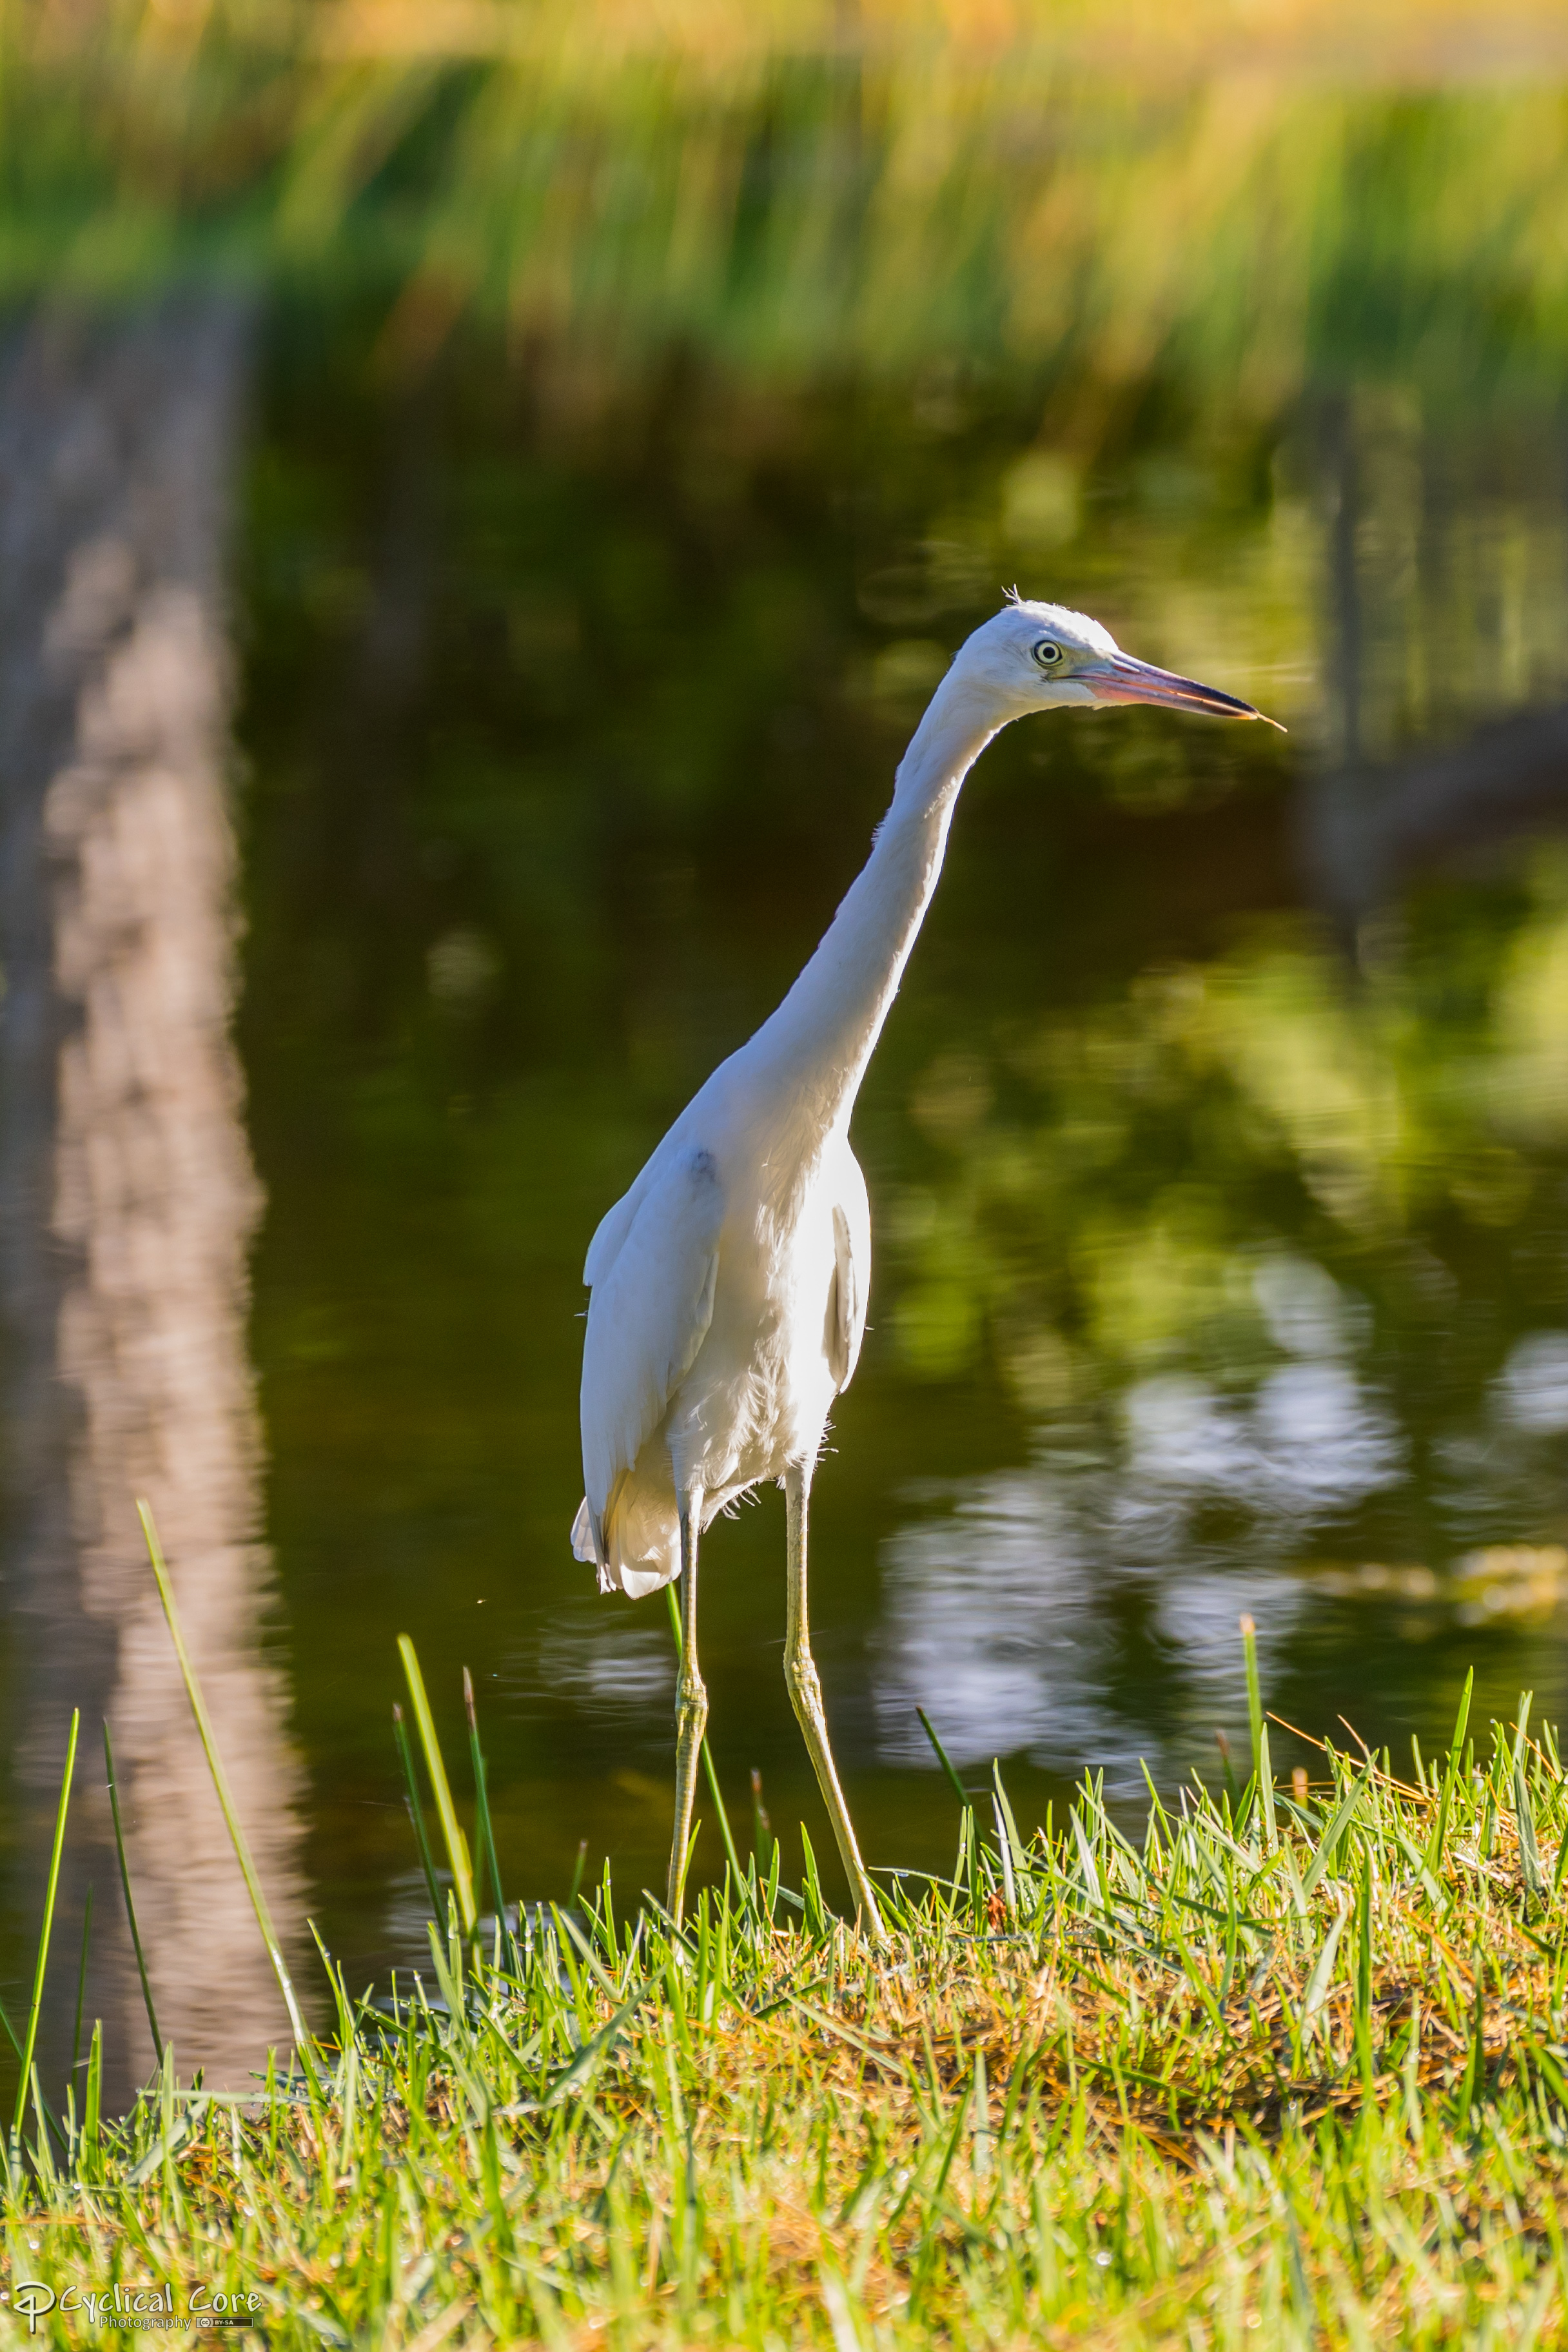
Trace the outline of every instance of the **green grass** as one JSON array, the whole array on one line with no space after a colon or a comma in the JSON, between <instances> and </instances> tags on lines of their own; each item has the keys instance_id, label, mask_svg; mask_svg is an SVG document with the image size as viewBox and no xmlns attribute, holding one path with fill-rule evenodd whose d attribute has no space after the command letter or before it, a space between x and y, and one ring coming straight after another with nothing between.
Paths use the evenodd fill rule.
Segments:
<instances>
[{"instance_id":1,"label":"green grass","mask_svg":"<svg viewBox=\"0 0 1568 2352\"><path fill-rule=\"evenodd\" d=\"M84 2289L255 2295L273 2345L821 2346L1544 2344L1562 2341L1568 2293L1561 2213L1568 2181L1568 1923L1563 1898L1568 1781L1552 1733L1531 1737L1528 1703L1477 1752L1464 1722L1435 1766L1322 1750L1321 1779L1272 1790L1273 1828L1256 1784L1152 1803L1142 1843L1131 1842L1090 1783L1066 1821L1021 1837L1002 1789L961 1813L952 1879L888 1878L889 1956L877 1959L828 1909L813 1873L796 1894L778 1885L776 1849L701 1896L681 1934L650 1899L619 1909L607 1880L572 1914L546 1907L465 1939L453 1907L426 1970L377 2006L334 1979L336 2021L304 2072L273 2073L253 2098L211 2097L161 2077L121 2125L62 2116L57 2139L40 2129L6 2208L12 2280ZM39 2340L89 2343L114 2331L58 2309L38 2318Z\"/></svg>"}]
</instances>

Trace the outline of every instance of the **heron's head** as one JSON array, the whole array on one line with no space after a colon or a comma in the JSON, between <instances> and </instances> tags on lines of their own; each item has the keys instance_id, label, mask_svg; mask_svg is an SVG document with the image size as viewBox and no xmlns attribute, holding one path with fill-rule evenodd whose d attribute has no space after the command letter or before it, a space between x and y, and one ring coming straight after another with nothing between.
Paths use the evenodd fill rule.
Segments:
<instances>
[{"instance_id":1,"label":"heron's head","mask_svg":"<svg viewBox=\"0 0 1568 2352\"><path fill-rule=\"evenodd\" d=\"M1020 599L1015 593L1004 609L973 633L954 657L953 672L994 693L1009 718L1063 706L1100 706L1140 702L1226 718L1257 719L1266 716L1244 700L1127 656L1100 622L1064 607Z\"/></svg>"}]
</instances>

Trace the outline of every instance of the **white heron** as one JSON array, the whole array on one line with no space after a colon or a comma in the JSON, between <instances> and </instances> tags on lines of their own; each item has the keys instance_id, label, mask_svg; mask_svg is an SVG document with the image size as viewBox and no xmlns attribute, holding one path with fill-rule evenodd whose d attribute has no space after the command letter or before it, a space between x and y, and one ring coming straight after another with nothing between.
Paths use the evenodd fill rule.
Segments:
<instances>
[{"instance_id":1,"label":"white heron","mask_svg":"<svg viewBox=\"0 0 1568 2352\"><path fill-rule=\"evenodd\" d=\"M871 1265L868 1191L847 1136L856 1097L939 877L953 804L971 766L1003 725L1034 711L1141 702L1237 719L1261 718L1250 704L1125 656L1104 627L1077 612L1015 597L959 648L898 768L892 801L866 862L812 958L776 1012L704 1084L594 1235L584 1272L591 1289L580 1399L586 1494L572 1530L575 1557L597 1564L600 1589L639 1597L682 1577L682 1650L678 1688L676 1810L668 1891L670 1913L679 1917L697 1762L708 1710L696 1645L699 1538L719 1511L762 1480L784 1485L787 1524L786 1681L865 1931L878 1942L885 1932L837 1778L808 1635L807 1499L833 1401L852 1379L865 1328Z\"/></svg>"}]
</instances>

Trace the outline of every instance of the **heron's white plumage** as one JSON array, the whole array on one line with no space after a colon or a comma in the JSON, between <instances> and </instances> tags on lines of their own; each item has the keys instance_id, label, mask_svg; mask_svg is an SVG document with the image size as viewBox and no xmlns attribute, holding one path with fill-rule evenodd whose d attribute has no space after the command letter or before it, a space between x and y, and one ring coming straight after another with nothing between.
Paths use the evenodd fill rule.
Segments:
<instances>
[{"instance_id":1,"label":"heron's white plumage","mask_svg":"<svg viewBox=\"0 0 1568 2352\"><path fill-rule=\"evenodd\" d=\"M826 1335L828 1359L837 1391L847 1388L857 1366L865 1332L868 1302L871 1244L869 1202L863 1174L846 1141L842 1155L842 1175L833 1208L836 1277Z\"/></svg>"},{"instance_id":2,"label":"heron's white plumage","mask_svg":"<svg viewBox=\"0 0 1568 2352\"><path fill-rule=\"evenodd\" d=\"M1060 607L1015 601L970 636L940 686L898 771L893 800L870 854L816 951L773 1017L707 1081L594 1235L584 1273L592 1288L581 1391L585 1496L572 1533L577 1558L597 1563L601 1586L639 1597L679 1574L679 1496L701 1494L703 1524L744 1489L816 1458L834 1396L849 1383L864 1337L870 1271L870 1223L866 1185L847 1138L856 1096L940 873L952 806L968 769L999 727L1033 709L1144 698L1255 717L1248 707L1127 659L1100 625Z\"/></svg>"},{"instance_id":3,"label":"heron's white plumage","mask_svg":"<svg viewBox=\"0 0 1568 2352\"><path fill-rule=\"evenodd\" d=\"M598 1563L601 1588L640 1597L679 1573L677 1489L702 1489L704 1524L733 1496L818 1450L833 1397L851 1378L864 1333L869 1275L869 1214L864 1178L841 1131L818 1139L806 1156L789 1120L760 1136L754 1113L718 1075L671 1132L619 1208L631 1207L614 1232L595 1237L595 1274L583 1370L583 1437L586 1494L572 1534L577 1557Z\"/></svg>"},{"instance_id":4,"label":"heron's white plumage","mask_svg":"<svg viewBox=\"0 0 1568 2352\"><path fill-rule=\"evenodd\" d=\"M638 1459L694 1365L711 1323L725 1199L713 1153L697 1145L667 1155L634 1207L617 1247L600 1268L584 1351L584 1391L593 1395L594 1412L583 1419L590 1558L598 1557L604 1573L613 1558L619 1563L633 1518L637 1531L623 1571L639 1579L634 1593L668 1580L637 1556L656 1530L646 1528L647 1507L635 1478Z\"/></svg>"}]
</instances>

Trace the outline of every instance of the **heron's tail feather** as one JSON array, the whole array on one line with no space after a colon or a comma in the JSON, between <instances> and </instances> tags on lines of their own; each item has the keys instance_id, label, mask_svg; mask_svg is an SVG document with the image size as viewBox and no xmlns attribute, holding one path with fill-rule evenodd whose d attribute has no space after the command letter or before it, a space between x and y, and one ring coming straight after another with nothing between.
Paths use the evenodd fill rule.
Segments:
<instances>
[{"instance_id":1,"label":"heron's tail feather","mask_svg":"<svg viewBox=\"0 0 1568 2352\"><path fill-rule=\"evenodd\" d=\"M611 1496L602 1525L595 1519L585 1496L573 1524L572 1545L575 1559L597 1565L600 1591L620 1591L636 1600L654 1591L679 1576L680 1564L679 1525L670 1496L639 1490L635 1482L622 1478Z\"/></svg>"}]
</instances>

